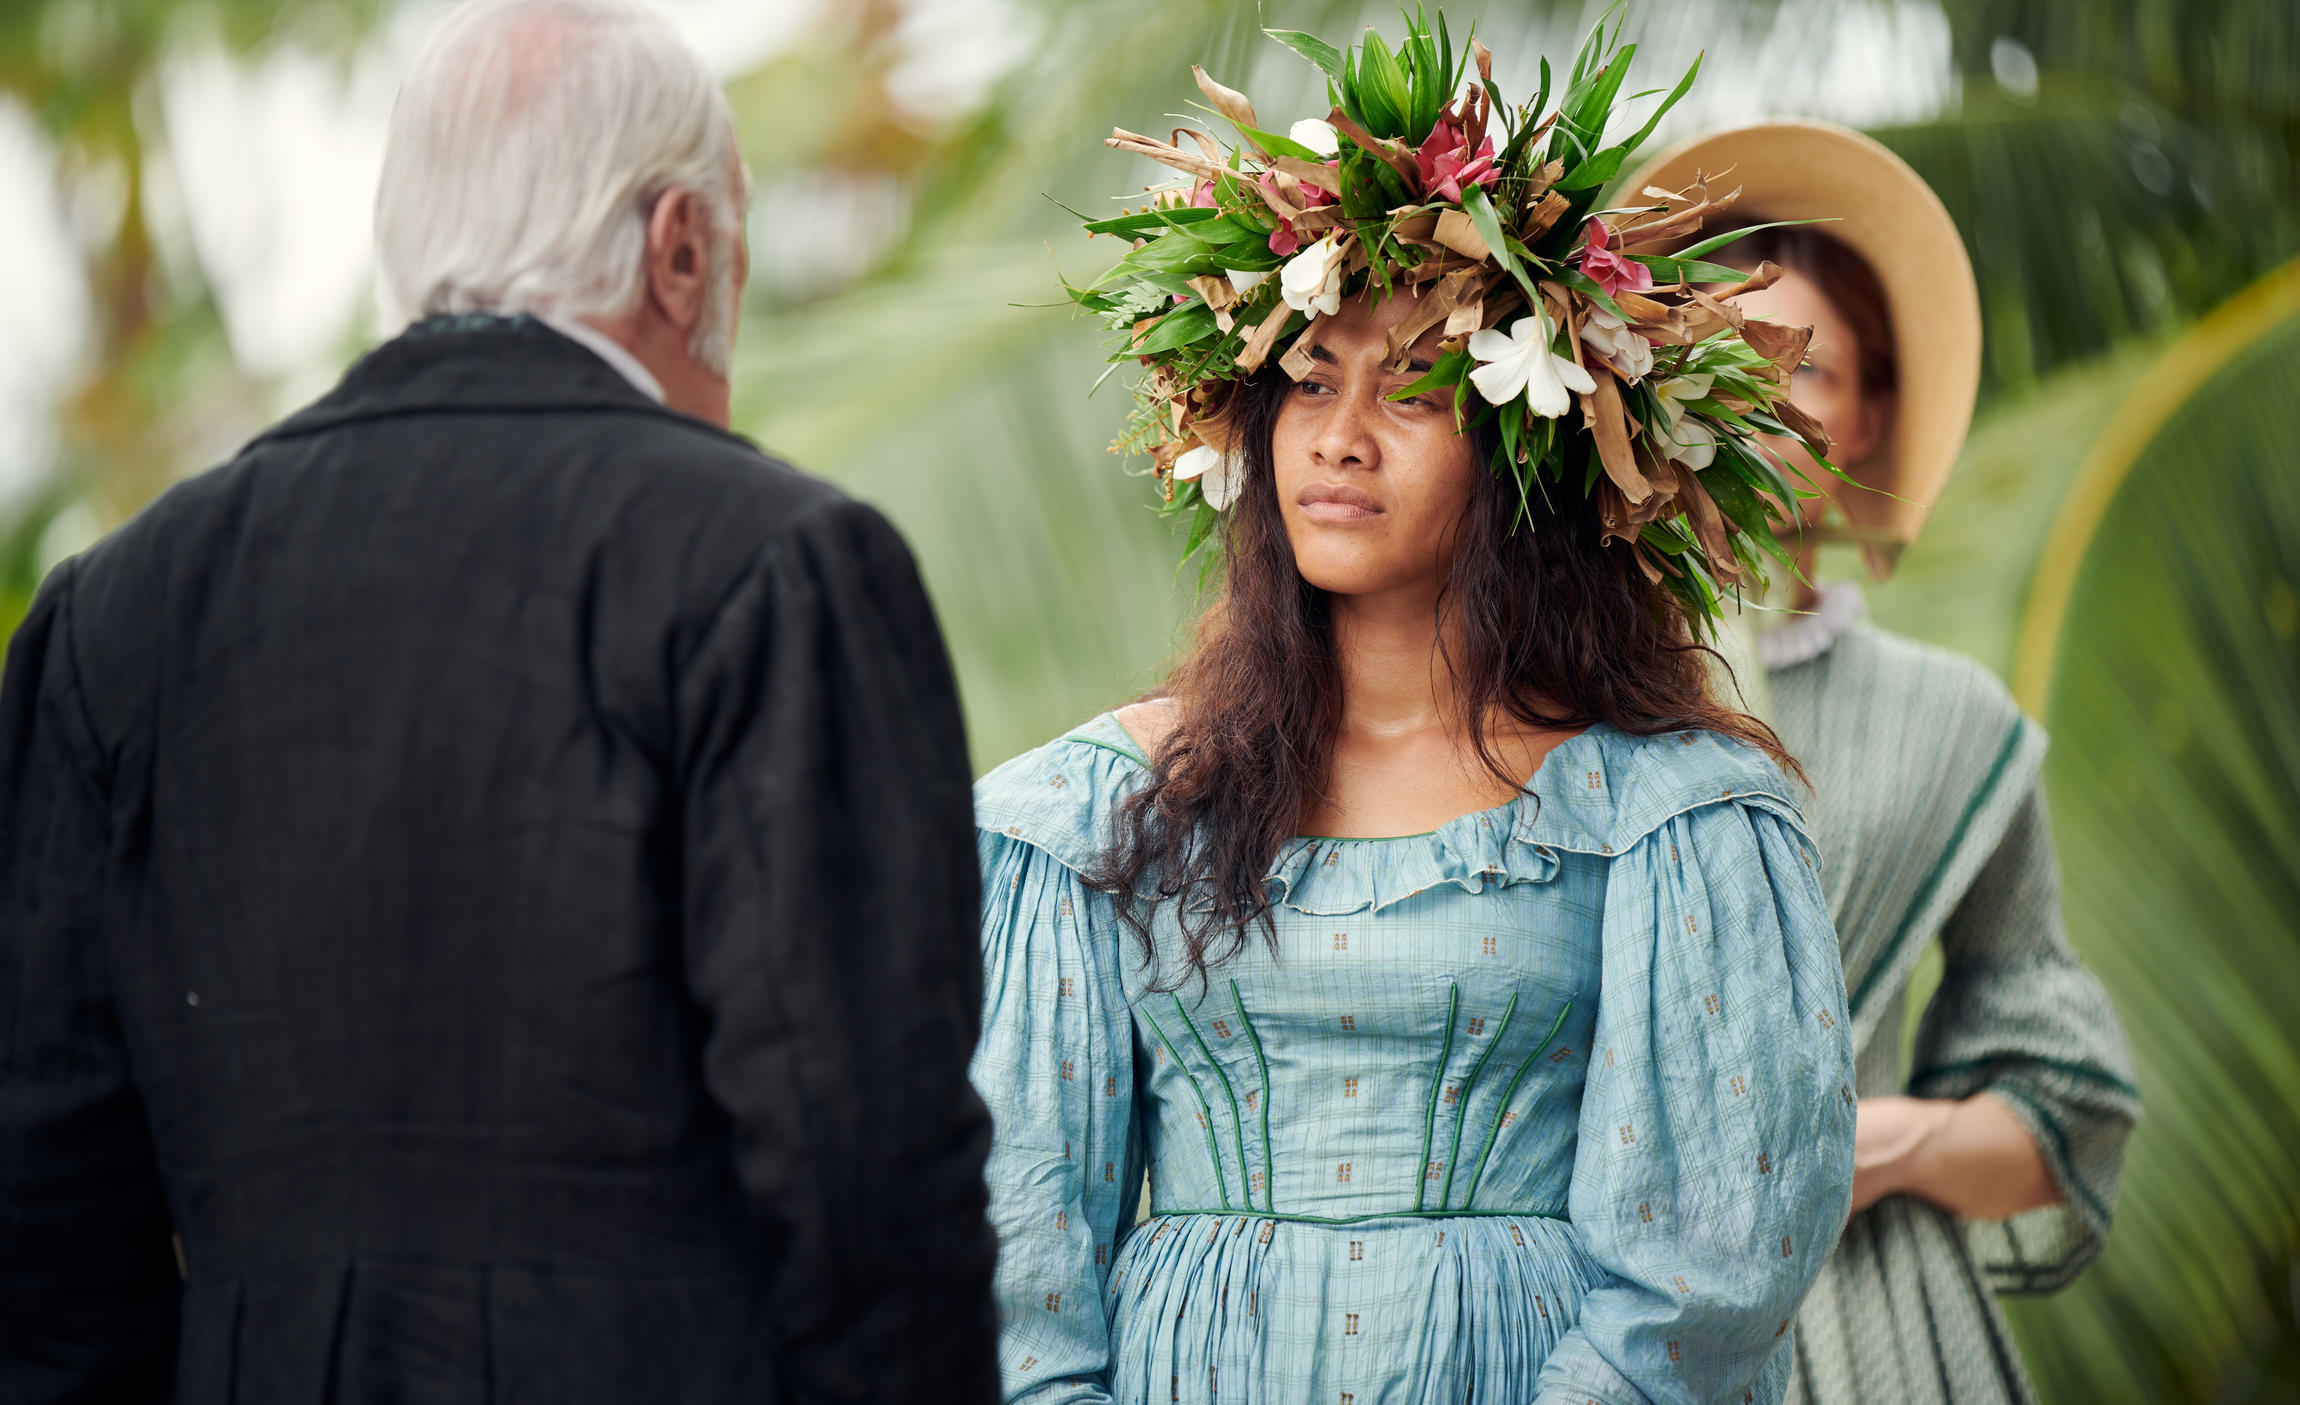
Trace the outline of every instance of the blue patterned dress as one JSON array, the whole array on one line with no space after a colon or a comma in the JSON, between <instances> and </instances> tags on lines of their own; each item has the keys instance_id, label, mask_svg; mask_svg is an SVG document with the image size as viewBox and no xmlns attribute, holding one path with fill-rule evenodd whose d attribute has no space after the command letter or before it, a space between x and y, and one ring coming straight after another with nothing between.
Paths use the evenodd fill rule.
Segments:
<instances>
[{"instance_id":1,"label":"blue patterned dress","mask_svg":"<svg viewBox=\"0 0 2300 1405\"><path fill-rule=\"evenodd\" d=\"M985 1028L972 1073L996 1120L990 1169L1007 1398L1052 1401L1520 1402L1768 1401L1781 1397L1791 1360L1789 1323L1843 1224L1850 1196L1854 1095L1837 948L1789 781L1763 756L1705 731L1639 739L1601 725L1555 748L1522 797L1420 836L1290 842L1271 867L1279 952L1258 937L1202 984L1156 990L1107 897L1079 880L1107 842L1114 809L1148 774L1125 730L1109 715L997 769L976 787L984 893ZM1145 1167L1154 1213L1133 1223Z\"/></svg>"}]
</instances>

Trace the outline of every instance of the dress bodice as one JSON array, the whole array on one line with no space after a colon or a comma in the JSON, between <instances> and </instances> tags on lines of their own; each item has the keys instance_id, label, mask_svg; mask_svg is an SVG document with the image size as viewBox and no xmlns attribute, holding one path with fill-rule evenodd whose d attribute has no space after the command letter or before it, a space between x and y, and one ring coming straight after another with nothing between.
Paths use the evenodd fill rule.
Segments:
<instances>
[{"instance_id":1,"label":"dress bodice","mask_svg":"<svg viewBox=\"0 0 2300 1405\"><path fill-rule=\"evenodd\" d=\"M1257 936L1205 984L1151 990L1138 967L1128 987L1137 1032L1154 1210L1244 1210L1316 1220L1501 1211L1559 1217L1565 1213L1575 1121L1597 1009L1604 872L1602 860L1541 846L1521 831L1515 803L1461 819L1436 834L1389 840L1300 840L1279 864L1287 895L1275 912L1275 946Z\"/></svg>"},{"instance_id":2,"label":"dress bodice","mask_svg":"<svg viewBox=\"0 0 2300 1405\"><path fill-rule=\"evenodd\" d=\"M1002 1361L1010 1394L1066 1400L1272 1398L1607 1400L1777 1397L1787 1377L1786 1323L1843 1218L1849 1188L1853 1097L1836 948L1789 783L1764 757L1708 732L1636 738L1599 726L1558 746L1519 797L1420 835L1391 839L1298 838L1281 847L1265 877L1274 920L1200 977L1186 968L1172 907L1154 913L1148 954L1084 875L1097 866L1119 808L1150 776L1126 732L1108 715L995 771L976 791L984 877L985 1030L973 1072L998 1125L988 1176L1001 1243ZM1131 1223L1145 1169L1153 1217Z\"/></svg>"}]
</instances>

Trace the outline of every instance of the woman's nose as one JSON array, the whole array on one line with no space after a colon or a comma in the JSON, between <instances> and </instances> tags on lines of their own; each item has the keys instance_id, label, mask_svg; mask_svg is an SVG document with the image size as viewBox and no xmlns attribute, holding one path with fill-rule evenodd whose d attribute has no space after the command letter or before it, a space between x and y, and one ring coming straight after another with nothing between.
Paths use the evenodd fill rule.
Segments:
<instances>
[{"instance_id":1,"label":"woman's nose","mask_svg":"<svg viewBox=\"0 0 2300 1405\"><path fill-rule=\"evenodd\" d=\"M1322 467L1374 468L1379 458L1378 443L1371 430L1373 416L1378 410L1373 390L1354 385L1335 397L1327 413L1322 417L1313 450Z\"/></svg>"}]
</instances>

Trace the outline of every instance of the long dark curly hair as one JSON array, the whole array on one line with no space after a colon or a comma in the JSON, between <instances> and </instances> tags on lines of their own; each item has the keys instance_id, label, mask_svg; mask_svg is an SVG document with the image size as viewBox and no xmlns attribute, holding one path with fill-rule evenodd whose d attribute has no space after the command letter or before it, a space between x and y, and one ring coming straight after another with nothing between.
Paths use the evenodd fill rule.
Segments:
<instances>
[{"instance_id":1,"label":"long dark curly hair","mask_svg":"<svg viewBox=\"0 0 2300 1405\"><path fill-rule=\"evenodd\" d=\"M1153 778L1119 808L1111 844L1085 879L1113 895L1161 990L1177 988L1238 953L1257 924L1275 947L1275 925L1263 875L1324 790L1342 717L1342 685L1327 594L1300 576L1282 518L1272 464L1272 430L1292 380L1267 370L1237 388L1230 426L1247 459L1245 485L1223 526L1220 593L1201 616L1185 656L1150 698L1172 697L1180 716L1153 759ZM1794 774L1803 775L1768 725L1712 697L1707 647L1696 640L1670 592L1647 579L1626 543L1603 543L1593 500L1569 491L1555 492L1522 522L1513 492L1491 473L1479 471L1439 603L1444 658L1475 757L1503 784L1521 787L1527 778L1509 773L1494 743L1503 716L1529 727L1565 729L1602 722L1639 736L1696 728L1720 732L1756 746ZM1160 970L1151 917L1166 902L1177 905L1184 949L1181 968ZM1488 462L1493 445L1479 441L1477 463Z\"/></svg>"}]
</instances>

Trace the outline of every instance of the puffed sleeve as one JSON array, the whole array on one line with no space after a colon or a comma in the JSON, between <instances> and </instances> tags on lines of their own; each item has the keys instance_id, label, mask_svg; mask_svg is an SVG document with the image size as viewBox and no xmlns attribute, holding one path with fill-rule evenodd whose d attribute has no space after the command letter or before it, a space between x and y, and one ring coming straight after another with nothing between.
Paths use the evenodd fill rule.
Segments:
<instances>
[{"instance_id":1,"label":"puffed sleeve","mask_svg":"<svg viewBox=\"0 0 2300 1405\"><path fill-rule=\"evenodd\" d=\"M1760 803L1713 803L1669 819L1615 858L1608 881L1599 1007L1569 1202L1572 1224L1611 1279L1593 1290L1541 1373L1540 1405L1777 1401L1787 1384L1792 1319L1844 1224L1851 1196L1855 1104L1839 949L1816 876L1811 843L1785 814Z\"/></svg>"},{"instance_id":2,"label":"puffed sleeve","mask_svg":"<svg viewBox=\"0 0 2300 1405\"><path fill-rule=\"evenodd\" d=\"M1131 1221L1144 1166L1135 1119L1132 1022L1117 972L1118 938L1113 922L1096 932L1091 915L1110 912L1107 899L1085 888L1073 871L1030 843L987 831L982 834L984 1031L971 1071L975 1085L992 1112L994 1131L987 1176L1000 1252L995 1286L1001 1320L1000 1365L1006 1399L1039 1402L1107 1401L1111 1347L1104 1293L1116 1241Z\"/></svg>"},{"instance_id":3,"label":"puffed sleeve","mask_svg":"<svg viewBox=\"0 0 2300 1405\"><path fill-rule=\"evenodd\" d=\"M929 603L901 539L877 512L842 498L790 521L727 593L680 680L684 951L689 989L704 1015L701 1074L732 1123L734 1168L777 1259L773 1307L782 1389L789 1400L990 1400L995 1389L991 1284L995 1251L981 1178L989 1121L966 1080L980 1006L973 937L977 903L968 766L956 690Z\"/></svg>"},{"instance_id":4,"label":"puffed sleeve","mask_svg":"<svg viewBox=\"0 0 2300 1405\"><path fill-rule=\"evenodd\" d=\"M2034 789L1942 930L1943 976L1919 1030L1911 1089L1918 1096L1949 1099L1993 1092L2027 1125L2064 1202L1999 1223L1969 1226L1981 1261L1999 1292L2044 1292L2064 1285L2100 1252L2107 1234L2126 1142L2140 1111L2130 1053L2113 1006L2097 978L2076 958L2062 931L2057 867L2042 792Z\"/></svg>"}]
</instances>

